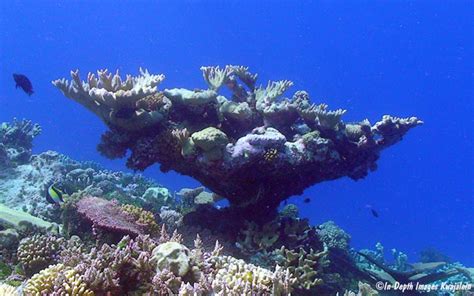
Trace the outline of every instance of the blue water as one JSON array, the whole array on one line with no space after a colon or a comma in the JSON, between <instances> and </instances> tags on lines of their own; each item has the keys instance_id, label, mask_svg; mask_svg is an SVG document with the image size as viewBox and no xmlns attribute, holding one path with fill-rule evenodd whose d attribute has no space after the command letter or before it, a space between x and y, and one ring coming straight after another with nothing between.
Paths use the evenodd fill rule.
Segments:
<instances>
[{"instance_id":1,"label":"blue water","mask_svg":"<svg viewBox=\"0 0 474 296\"><path fill-rule=\"evenodd\" d=\"M259 73L260 81L287 79L295 81L292 91L306 89L314 101L324 101L334 108L347 108L346 121L368 119L373 123L385 114L400 116L419 116L426 124L409 132L403 141L383 152L377 171L358 182L346 179L319 184L307 190L303 197L311 197L311 203L303 205L301 196L291 200L302 206L301 213L315 223L333 220L352 235L352 246L356 248L373 247L379 240L387 249L396 248L407 253L416 262L420 250L432 246L467 265L473 266L474 225L473 88L473 3L468 1L371 1L191 1L180 3L173 1L92 1L1 1L0 9L0 121L9 121L14 117L31 119L43 126L43 134L35 140L35 151L56 150L79 160L95 160L108 168L125 170L124 160L111 161L101 157L95 149L105 125L84 108L66 98L51 85L51 80L69 76L69 70L80 68L82 74L104 68L137 75L139 66L156 73L164 73L167 77L162 87L206 87L198 67L204 65L242 64ZM155 165L144 173L172 189L197 185L197 181L172 173L163 175ZM30 98L15 88L11 75L16 71L31 78L36 93ZM365 205L370 205L379 212L380 218L373 217Z\"/></svg>"}]
</instances>

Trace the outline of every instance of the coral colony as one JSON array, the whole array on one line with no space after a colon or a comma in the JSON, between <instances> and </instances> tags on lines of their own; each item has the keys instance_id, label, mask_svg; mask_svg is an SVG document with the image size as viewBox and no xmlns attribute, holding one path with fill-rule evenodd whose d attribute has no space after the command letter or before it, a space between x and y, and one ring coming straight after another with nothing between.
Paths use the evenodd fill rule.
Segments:
<instances>
[{"instance_id":1,"label":"coral colony","mask_svg":"<svg viewBox=\"0 0 474 296\"><path fill-rule=\"evenodd\" d=\"M123 82L118 72L114 75L105 70L94 74L88 73L87 82L81 81L78 70L71 72L72 81L57 80L52 83L67 96L93 112L106 123L110 130L104 134L98 148L103 155L110 158L124 157L129 149L131 153L126 165L133 170L143 170L156 163L160 163L162 172L172 170L193 177L215 193L228 199L232 206L256 209L274 210L280 202L314 184L346 176L356 180L365 177L369 170L374 170L381 150L400 141L408 130L422 123L415 117L405 119L386 116L372 126L367 119L357 123L345 123L340 120L346 111L339 109L331 112L326 104L312 104L306 91L298 91L289 99L281 97L294 84L287 80L268 83L266 87L256 87L257 75L249 72L247 67L237 66L226 66L223 70L218 67L202 67L203 76L208 85L208 90L191 90L179 88L159 90L158 86L164 79L165 75L153 75L142 69L139 77L128 76ZM223 87L230 88L232 98L227 98L218 92Z\"/></svg>"},{"instance_id":2,"label":"coral colony","mask_svg":"<svg viewBox=\"0 0 474 296\"><path fill-rule=\"evenodd\" d=\"M312 104L306 91L298 91L289 99L282 96L293 83L289 81L269 82L266 87L256 87L257 75L240 66L201 67L208 89L158 89L165 76L142 71L139 77L127 76L125 80L104 70L96 75L89 73L86 82L81 81L78 70L71 72L72 82L62 79L53 82L64 94L96 114L109 128L98 146L100 153L109 158L123 158L130 151L126 166L139 172L158 162L163 172L173 170L199 180L204 187L182 189L173 193L163 186L136 174L109 171L94 163L77 161L53 151L32 155L32 140L42 132L39 126L26 120L1 124L0 130L0 295L379 295L375 285L380 281L393 286L399 284L408 289L415 282L426 287L472 283L473 271L432 250L424 252L422 262L410 263L404 253L393 250L394 261L386 262L383 245L377 244L374 250L356 250L350 248L350 236L331 221L315 226L300 218L298 208L292 203L278 209L281 202L317 183L346 176L357 180L375 169L380 150L400 141L408 130L423 122L414 117L404 119L386 116L372 126L367 119L357 123L344 123L341 119L346 110L331 111L326 104ZM214 204L221 199L227 199L230 205L222 209ZM220 91L225 86L231 91L228 99Z\"/></svg>"}]
</instances>

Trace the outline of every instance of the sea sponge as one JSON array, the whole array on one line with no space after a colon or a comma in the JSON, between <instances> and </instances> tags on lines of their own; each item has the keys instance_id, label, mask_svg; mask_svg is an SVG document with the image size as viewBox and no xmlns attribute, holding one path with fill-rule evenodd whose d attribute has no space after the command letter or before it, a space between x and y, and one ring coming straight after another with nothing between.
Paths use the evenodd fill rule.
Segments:
<instances>
[{"instance_id":1,"label":"sea sponge","mask_svg":"<svg viewBox=\"0 0 474 296\"><path fill-rule=\"evenodd\" d=\"M17 252L18 260L22 265L26 274L31 275L43 269L51 264L56 263L65 243L65 239L50 235L35 235L24 239L20 243Z\"/></svg>"},{"instance_id":2,"label":"sea sponge","mask_svg":"<svg viewBox=\"0 0 474 296\"><path fill-rule=\"evenodd\" d=\"M171 271L174 275L179 276L183 276L187 274L190 269L190 264L191 260L190 255L190 250L182 244L172 241L161 244L154 249L152 253L153 257L157 262L157 272L165 270Z\"/></svg>"}]
</instances>

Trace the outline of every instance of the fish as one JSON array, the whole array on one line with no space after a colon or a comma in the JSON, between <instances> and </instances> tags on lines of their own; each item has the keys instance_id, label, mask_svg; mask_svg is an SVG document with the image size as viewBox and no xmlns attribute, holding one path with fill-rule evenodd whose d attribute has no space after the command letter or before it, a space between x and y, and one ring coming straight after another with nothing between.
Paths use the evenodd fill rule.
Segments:
<instances>
[{"instance_id":1,"label":"fish","mask_svg":"<svg viewBox=\"0 0 474 296\"><path fill-rule=\"evenodd\" d=\"M369 209L372 215L376 218L380 217L379 216L379 213L374 209L372 205L368 204L364 206L366 207L365 208Z\"/></svg>"},{"instance_id":2,"label":"fish","mask_svg":"<svg viewBox=\"0 0 474 296\"><path fill-rule=\"evenodd\" d=\"M379 216L378 212L376 210L372 209L371 208L371 212L374 217L378 218Z\"/></svg>"},{"instance_id":3,"label":"fish","mask_svg":"<svg viewBox=\"0 0 474 296\"><path fill-rule=\"evenodd\" d=\"M64 203L63 194L64 194L54 183L47 188L46 197L46 199L49 203L54 204L60 204Z\"/></svg>"},{"instance_id":4,"label":"fish","mask_svg":"<svg viewBox=\"0 0 474 296\"><path fill-rule=\"evenodd\" d=\"M16 84L15 87L16 88L20 87L24 92L30 96L34 93L32 84L30 80L25 75L21 74L13 74L13 77Z\"/></svg>"},{"instance_id":5,"label":"fish","mask_svg":"<svg viewBox=\"0 0 474 296\"><path fill-rule=\"evenodd\" d=\"M311 199L310 198L306 198L302 201L305 203L310 203Z\"/></svg>"}]
</instances>

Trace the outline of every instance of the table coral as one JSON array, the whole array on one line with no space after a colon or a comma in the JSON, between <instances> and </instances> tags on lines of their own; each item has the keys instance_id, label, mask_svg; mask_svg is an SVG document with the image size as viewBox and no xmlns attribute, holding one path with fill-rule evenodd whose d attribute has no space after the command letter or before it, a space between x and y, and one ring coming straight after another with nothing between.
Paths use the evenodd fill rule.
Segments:
<instances>
[{"instance_id":1,"label":"table coral","mask_svg":"<svg viewBox=\"0 0 474 296\"><path fill-rule=\"evenodd\" d=\"M126 156L126 150L132 150L126 165L135 170L143 170L155 163L160 163L163 171L173 170L193 177L217 194L228 199L232 206L244 207L252 206L242 213L257 216L261 210L275 209L280 202L292 195L301 194L305 188L317 183L347 176L355 180L365 177L369 171L374 170L381 150L400 141L407 131L423 122L415 117L405 118L386 116L373 125L367 120L356 123L343 123L342 116L347 112L342 109L331 111L326 104L314 104L305 91L298 91L290 98L283 98L284 93L294 84L289 80L271 81L265 86L256 87L257 75L250 73L245 66L227 66L222 69L215 67L202 67L203 77L209 86L209 90L176 88L159 91L156 86L164 79L164 75L152 75L146 71L141 71L141 75L136 77L128 76L124 83L118 74L112 75L105 71L98 71L99 80L89 73L87 82L81 81L78 71L71 72L72 82L63 79L52 82L63 94L88 108L107 124L110 129L103 137L99 149L105 156L113 158ZM142 103L137 103L148 96L159 96L166 106L152 111ZM218 91L224 84L232 94L230 100Z\"/></svg>"},{"instance_id":2,"label":"table coral","mask_svg":"<svg viewBox=\"0 0 474 296\"><path fill-rule=\"evenodd\" d=\"M144 233L144 228L142 224L137 223L131 215L125 212L117 202L113 201L107 201L107 200L95 197L85 197L77 202L77 213L92 224L93 229L98 230L106 230L104 231L124 235L129 235L136 236Z\"/></svg>"}]
</instances>

